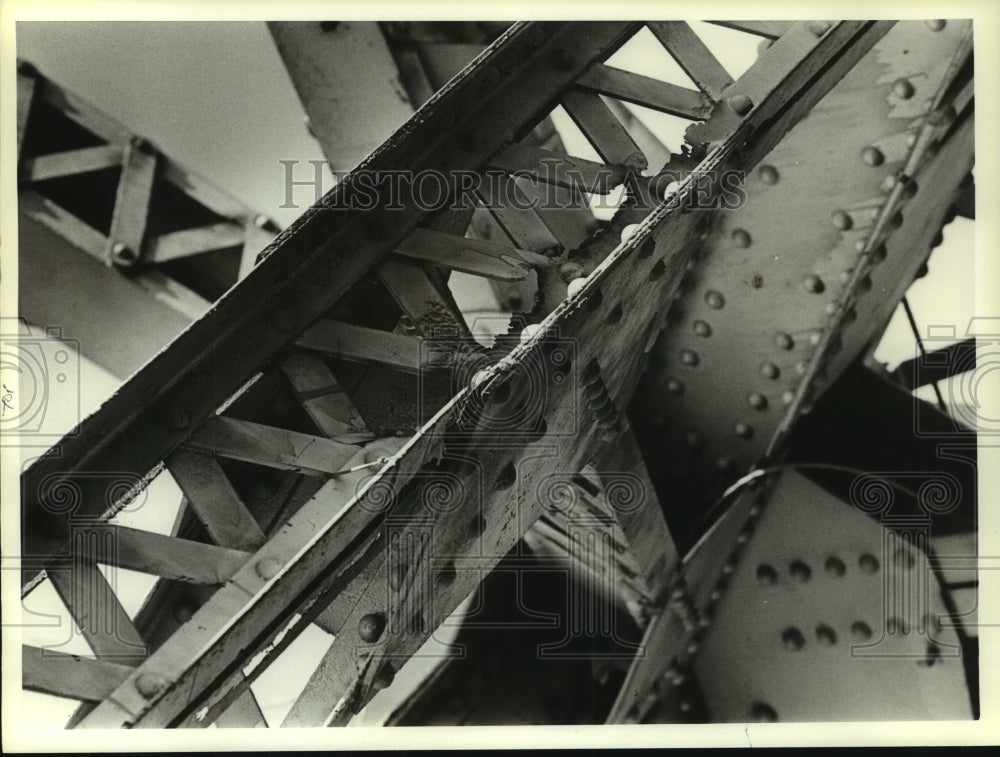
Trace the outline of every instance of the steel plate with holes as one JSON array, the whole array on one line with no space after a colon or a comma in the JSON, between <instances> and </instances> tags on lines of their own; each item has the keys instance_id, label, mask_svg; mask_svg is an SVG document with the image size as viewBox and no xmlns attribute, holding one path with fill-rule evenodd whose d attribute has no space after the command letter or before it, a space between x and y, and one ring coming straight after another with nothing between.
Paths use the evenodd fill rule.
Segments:
<instances>
[{"instance_id":1,"label":"steel plate with holes","mask_svg":"<svg viewBox=\"0 0 1000 757\"><path fill-rule=\"evenodd\" d=\"M943 719L968 719L972 714L956 631L948 625L946 608L925 554L863 512L848 506L798 473L785 472L775 486L755 532L722 599L694 666L711 718L717 721L839 721ZM917 543L927 536L920 524L910 524L908 535Z\"/></svg>"}]
</instances>

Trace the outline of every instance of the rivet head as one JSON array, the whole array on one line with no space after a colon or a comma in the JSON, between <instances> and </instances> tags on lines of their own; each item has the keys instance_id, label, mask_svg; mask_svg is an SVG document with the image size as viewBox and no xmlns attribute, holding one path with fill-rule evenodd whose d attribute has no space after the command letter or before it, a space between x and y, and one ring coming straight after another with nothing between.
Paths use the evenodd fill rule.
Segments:
<instances>
[{"instance_id":1,"label":"rivet head","mask_svg":"<svg viewBox=\"0 0 1000 757\"><path fill-rule=\"evenodd\" d=\"M760 366L760 372L765 378L772 379L777 379L780 374L780 369L774 363L766 362Z\"/></svg>"},{"instance_id":2,"label":"rivet head","mask_svg":"<svg viewBox=\"0 0 1000 757\"><path fill-rule=\"evenodd\" d=\"M520 335L520 341L523 345L532 339L543 330L542 324L529 324L525 326Z\"/></svg>"},{"instance_id":3,"label":"rivet head","mask_svg":"<svg viewBox=\"0 0 1000 757\"><path fill-rule=\"evenodd\" d=\"M896 175L889 175L885 176L880 185L880 191L888 195L895 187L898 182Z\"/></svg>"},{"instance_id":4,"label":"rivet head","mask_svg":"<svg viewBox=\"0 0 1000 757\"><path fill-rule=\"evenodd\" d=\"M912 83L907 78L898 78L893 84L893 93L902 100L910 99L915 93L915 89Z\"/></svg>"},{"instance_id":5,"label":"rivet head","mask_svg":"<svg viewBox=\"0 0 1000 757\"><path fill-rule=\"evenodd\" d=\"M639 228L639 224L627 224L622 229L620 233L620 238L621 242L625 243L635 235Z\"/></svg>"},{"instance_id":6,"label":"rivet head","mask_svg":"<svg viewBox=\"0 0 1000 757\"><path fill-rule=\"evenodd\" d=\"M780 178L780 175L777 169L771 165L762 165L758 171L758 175L761 181L766 184L771 185L777 184Z\"/></svg>"},{"instance_id":7,"label":"rivet head","mask_svg":"<svg viewBox=\"0 0 1000 757\"><path fill-rule=\"evenodd\" d=\"M775 336L775 345L779 348L785 350L790 350L794 348L794 340L789 334L781 332Z\"/></svg>"},{"instance_id":8,"label":"rivet head","mask_svg":"<svg viewBox=\"0 0 1000 757\"><path fill-rule=\"evenodd\" d=\"M787 390L782 393L781 398L783 405L791 405L795 398L795 393L791 390Z\"/></svg>"},{"instance_id":9,"label":"rivet head","mask_svg":"<svg viewBox=\"0 0 1000 757\"><path fill-rule=\"evenodd\" d=\"M817 294L823 292L825 288L823 281L817 274L807 274L803 280L803 286L806 291Z\"/></svg>"},{"instance_id":10,"label":"rivet head","mask_svg":"<svg viewBox=\"0 0 1000 757\"><path fill-rule=\"evenodd\" d=\"M158 673L147 672L139 675L135 681L136 688L143 697L148 699L154 697L166 687L168 682L164 676Z\"/></svg>"},{"instance_id":11,"label":"rivet head","mask_svg":"<svg viewBox=\"0 0 1000 757\"><path fill-rule=\"evenodd\" d=\"M682 361L686 365L693 367L698 365L700 361L698 354L692 350L688 349L682 349L679 354Z\"/></svg>"},{"instance_id":12,"label":"rivet head","mask_svg":"<svg viewBox=\"0 0 1000 757\"><path fill-rule=\"evenodd\" d=\"M734 465L733 459L723 455L716 460L716 467L719 471L724 472L731 470ZM722 567L724 572L728 563Z\"/></svg>"},{"instance_id":13,"label":"rivet head","mask_svg":"<svg viewBox=\"0 0 1000 757\"><path fill-rule=\"evenodd\" d=\"M680 380L674 379L669 379L666 385L668 392L673 395L678 396L682 395L684 392L684 384Z\"/></svg>"},{"instance_id":14,"label":"rivet head","mask_svg":"<svg viewBox=\"0 0 1000 757\"><path fill-rule=\"evenodd\" d=\"M851 627L851 634L854 640L859 641L864 641L870 639L872 636L872 631L869 625L862 621L855 621Z\"/></svg>"},{"instance_id":15,"label":"rivet head","mask_svg":"<svg viewBox=\"0 0 1000 757\"><path fill-rule=\"evenodd\" d=\"M868 165L874 167L880 166L885 160L884 155L881 150L875 147L869 146L863 149L861 153L862 160Z\"/></svg>"},{"instance_id":16,"label":"rivet head","mask_svg":"<svg viewBox=\"0 0 1000 757\"><path fill-rule=\"evenodd\" d=\"M587 279L582 277L571 280L567 286L567 296L571 298L576 296L583 289L586 284Z\"/></svg>"},{"instance_id":17,"label":"rivet head","mask_svg":"<svg viewBox=\"0 0 1000 757\"><path fill-rule=\"evenodd\" d=\"M820 37L827 33L831 27L830 22L818 20L808 21L807 26L810 32L812 32L815 36Z\"/></svg>"},{"instance_id":18,"label":"rivet head","mask_svg":"<svg viewBox=\"0 0 1000 757\"><path fill-rule=\"evenodd\" d=\"M281 562L277 559L273 557L266 557L259 560L255 565L255 571L260 578L266 581L270 580L275 577L281 568Z\"/></svg>"},{"instance_id":19,"label":"rivet head","mask_svg":"<svg viewBox=\"0 0 1000 757\"><path fill-rule=\"evenodd\" d=\"M804 636L798 628L790 627L783 630L781 638L784 648L790 651L799 651L805 646L805 640Z\"/></svg>"},{"instance_id":20,"label":"rivet head","mask_svg":"<svg viewBox=\"0 0 1000 757\"><path fill-rule=\"evenodd\" d=\"M180 599L174 609L173 616L177 624L184 624L192 618L197 609L197 605L190 599Z\"/></svg>"},{"instance_id":21,"label":"rivet head","mask_svg":"<svg viewBox=\"0 0 1000 757\"><path fill-rule=\"evenodd\" d=\"M390 662L385 662L372 681L372 687L377 690L382 690L387 688L393 683L395 676L395 670Z\"/></svg>"},{"instance_id":22,"label":"rivet head","mask_svg":"<svg viewBox=\"0 0 1000 757\"><path fill-rule=\"evenodd\" d=\"M799 583L805 583L809 581L812 575L811 568L804 562L800 560L795 560L790 563L789 568L789 572L793 580Z\"/></svg>"},{"instance_id":23,"label":"rivet head","mask_svg":"<svg viewBox=\"0 0 1000 757\"><path fill-rule=\"evenodd\" d=\"M705 293L705 301L712 309L720 309L724 307L725 303L723 295L717 291L711 290Z\"/></svg>"},{"instance_id":24,"label":"rivet head","mask_svg":"<svg viewBox=\"0 0 1000 757\"><path fill-rule=\"evenodd\" d=\"M916 195L919 190L919 186L917 182L911 179L904 187L903 198L909 200L916 196Z\"/></svg>"},{"instance_id":25,"label":"rivet head","mask_svg":"<svg viewBox=\"0 0 1000 757\"><path fill-rule=\"evenodd\" d=\"M134 263L139 257L131 247L120 242L116 242L112 247L112 252L115 258L115 262L126 264Z\"/></svg>"},{"instance_id":26,"label":"rivet head","mask_svg":"<svg viewBox=\"0 0 1000 757\"><path fill-rule=\"evenodd\" d=\"M694 333L701 337L707 337L711 336L712 332L711 326L706 322L702 320L696 320L692 325Z\"/></svg>"},{"instance_id":27,"label":"rivet head","mask_svg":"<svg viewBox=\"0 0 1000 757\"><path fill-rule=\"evenodd\" d=\"M873 574L879 569L879 561L875 556L869 553L865 553L860 556L858 561L859 567L865 574Z\"/></svg>"},{"instance_id":28,"label":"rivet head","mask_svg":"<svg viewBox=\"0 0 1000 757\"><path fill-rule=\"evenodd\" d=\"M837 210L831 216L831 222L834 227L842 231L850 230L853 226L853 220L849 214L842 210Z\"/></svg>"},{"instance_id":29,"label":"rivet head","mask_svg":"<svg viewBox=\"0 0 1000 757\"><path fill-rule=\"evenodd\" d=\"M765 563L758 566L756 573L757 578L759 583L764 586L772 586L777 583L778 577L776 570L770 565Z\"/></svg>"},{"instance_id":30,"label":"rivet head","mask_svg":"<svg viewBox=\"0 0 1000 757\"><path fill-rule=\"evenodd\" d=\"M131 138L130 142L133 147L140 152L147 154L154 152L154 147L150 141L140 136L135 136Z\"/></svg>"},{"instance_id":31,"label":"rivet head","mask_svg":"<svg viewBox=\"0 0 1000 757\"><path fill-rule=\"evenodd\" d=\"M939 246L943 243L943 233L939 230L935 235L931 243L931 249L935 248Z\"/></svg>"},{"instance_id":32,"label":"rivet head","mask_svg":"<svg viewBox=\"0 0 1000 757\"><path fill-rule=\"evenodd\" d=\"M777 722L777 715L774 709L768 704L760 702L755 702L751 708L751 717L754 722Z\"/></svg>"},{"instance_id":33,"label":"rivet head","mask_svg":"<svg viewBox=\"0 0 1000 757\"><path fill-rule=\"evenodd\" d=\"M945 127L953 122L957 114L953 105L948 105L931 113L928 120L931 125Z\"/></svg>"},{"instance_id":34,"label":"rivet head","mask_svg":"<svg viewBox=\"0 0 1000 757\"><path fill-rule=\"evenodd\" d=\"M385 627L385 617L380 613L369 613L360 618L358 625L358 635L365 643L375 643L381 636Z\"/></svg>"},{"instance_id":35,"label":"rivet head","mask_svg":"<svg viewBox=\"0 0 1000 757\"><path fill-rule=\"evenodd\" d=\"M743 439L751 439L753 436L753 428L749 424L743 423L737 423L734 428L734 430L737 436Z\"/></svg>"},{"instance_id":36,"label":"rivet head","mask_svg":"<svg viewBox=\"0 0 1000 757\"><path fill-rule=\"evenodd\" d=\"M934 20L932 19L925 22L928 28L932 31L937 32L943 30L946 26L946 20Z\"/></svg>"},{"instance_id":37,"label":"rivet head","mask_svg":"<svg viewBox=\"0 0 1000 757\"><path fill-rule=\"evenodd\" d=\"M846 571L846 567L843 561L839 558L835 556L830 556L825 562L824 566L827 573L829 575L836 578L842 577Z\"/></svg>"},{"instance_id":38,"label":"rivet head","mask_svg":"<svg viewBox=\"0 0 1000 757\"><path fill-rule=\"evenodd\" d=\"M745 94L740 93L730 96L727 100L727 104L733 112L742 117L746 115L753 109L754 105L750 97Z\"/></svg>"},{"instance_id":39,"label":"rivet head","mask_svg":"<svg viewBox=\"0 0 1000 757\"><path fill-rule=\"evenodd\" d=\"M836 633L833 628L825 624L820 624L815 631L816 638L818 643L823 646L832 646L836 644L837 638Z\"/></svg>"},{"instance_id":40,"label":"rivet head","mask_svg":"<svg viewBox=\"0 0 1000 757\"><path fill-rule=\"evenodd\" d=\"M757 410L764 410L767 406L767 399L762 393L753 392L748 395L748 402L751 407Z\"/></svg>"},{"instance_id":41,"label":"rivet head","mask_svg":"<svg viewBox=\"0 0 1000 757\"><path fill-rule=\"evenodd\" d=\"M873 285L872 279L868 274L858 281L857 288L860 293L867 293L872 289Z\"/></svg>"},{"instance_id":42,"label":"rivet head","mask_svg":"<svg viewBox=\"0 0 1000 757\"><path fill-rule=\"evenodd\" d=\"M745 248L749 247L751 245L752 241L750 234L744 229L735 229L731 235L732 240L738 247Z\"/></svg>"},{"instance_id":43,"label":"rivet head","mask_svg":"<svg viewBox=\"0 0 1000 757\"><path fill-rule=\"evenodd\" d=\"M884 245L880 245L870 252L869 257L873 264L877 264L883 262L887 256L887 249Z\"/></svg>"}]
</instances>

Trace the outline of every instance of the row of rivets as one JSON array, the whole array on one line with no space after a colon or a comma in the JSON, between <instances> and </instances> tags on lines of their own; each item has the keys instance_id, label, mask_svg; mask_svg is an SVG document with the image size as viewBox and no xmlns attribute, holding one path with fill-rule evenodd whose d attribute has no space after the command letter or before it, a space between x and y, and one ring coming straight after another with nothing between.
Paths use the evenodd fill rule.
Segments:
<instances>
[{"instance_id":1,"label":"row of rivets","mask_svg":"<svg viewBox=\"0 0 1000 757\"><path fill-rule=\"evenodd\" d=\"M812 570L808 564L801 560L796 559L789 563L788 570L791 577L796 583L806 583L812 578ZM758 566L756 574L759 583L766 586L776 585L778 581L778 574L776 569L768 563L763 563ZM824 568L827 574L835 578L843 577L846 572L846 564L838 556L831 556L824 562ZM859 557L858 566L864 572L870 574L878 570L878 560L871 553L864 553ZM913 557L907 551L901 550L911 561Z\"/></svg>"}]
</instances>

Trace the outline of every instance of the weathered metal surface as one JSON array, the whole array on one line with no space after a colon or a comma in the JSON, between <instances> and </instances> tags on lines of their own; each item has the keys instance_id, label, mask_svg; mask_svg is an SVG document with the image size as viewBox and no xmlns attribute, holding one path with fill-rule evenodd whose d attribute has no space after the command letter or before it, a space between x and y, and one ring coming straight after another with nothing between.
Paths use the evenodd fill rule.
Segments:
<instances>
[{"instance_id":1,"label":"weathered metal surface","mask_svg":"<svg viewBox=\"0 0 1000 757\"><path fill-rule=\"evenodd\" d=\"M269 22L268 26L285 66L308 115L306 123L311 133L319 142L332 169L339 171L349 170L376 148L410 117L414 109L400 80L396 67L377 23L371 22L345 21L330 27L319 21Z\"/></svg>"},{"instance_id":2,"label":"weathered metal surface","mask_svg":"<svg viewBox=\"0 0 1000 757\"><path fill-rule=\"evenodd\" d=\"M18 71L19 104L30 105L33 118L24 120L23 147L19 165L19 312L36 324L62 324L65 337L79 341L83 354L122 379L130 375L191 322L207 312L212 288L220 292L236 281L236 266L227 266L223 257L248 240L261 245L272 239L276 230L271 222L157 151L155 147L94 107L25 65ZM219 256L208 272L183 263L167 272L154 264L205 253ZM128 325L135 338L122 340L105 328L112 302L117 320ZM194 282L212 279L214 285L200 288ZM53 288L63 292L60 297L47 296ZM64 118L75 128L59 129ZM217 223L189 228L204 223L207 215Z\"/></svg>"},{"instance_id":3,"label":"weathered metal surface","mask_svg":"<svg viewBox=\"0 0 1000 757\"><path fill-rule=\"evenodd\" d=\"M843 79L803 122L791 131L743 185L746 203L713 216L713 225L652 353L653 366L631 406L636 431L661 491L674 493L676 526L688 530L725 486L775 447L780 435L809 403L799 399L808 392L810 402L881 330L923 258L952 193L971 163L971 133L957 132L922 166L923 147L910 145L941 106L936 95L954 73L954 59L964 56L967 26L955 21L937 33L922 22L901 22ZM886 197L882 183L904 173L912 178L905 197ZM711 120L688 131L713 137L718 126ZM898 81L914 82L913 93L897 94ZM876 214L891 216L876 227ZM786 34L767 54L789 41ZM740 91L742 79L726 92ZM917 185L934 190L912 193Z\"/></svg>"},{"instance_id":4,"label":"weathered metal surface","mask_svg":"<svg viewBox=\"0 0 1000 757\"><path fill-rule=\"evenodd\" d=\"M860 482L854 507L836 498L791 470L777 482L715 613L693 666L713 721L829 721L969 719L971 712L958 641L928 559L928 521L910 518L896 523L889 507L892 492L874 476Z\"/></svg>"},{"instance_id":5,"label":"weathered metal surface","mask_svg":"<svg viewBox=\"0 0 1000 757\"><path fill-rule=\"evenodd\" d=\"M674 722L706 722L709 718L692 668L706 630L714 621L713 609L728 589L729 576L740 560L741 545L738 541L740 533L758 518L766 489L758 486L742 492L725 513L686 555L679 569L670 576L672 590L669 605L652 617L622 685L618 696L607 717L607 723Z\"/></svg>"},{"instance_id":6,"label":"weathered metal surface","mask_svg":"<svg viewBox=\"0 0 1000 757\"><path fill-rule=\"evenodd\" d=\"M745 526L760 516L745 496L746 520L725 519L712 538L735 547L695 551L665 593L663 583L676 554L642 461L621 441L629 426L620 414L636 387L644 360L702 233L704 214L681 212L700 184L718 193L721 175L752 168L880 38L892 24L851 22L793 27L726 100L715 104L711 119L688 133L709 155L680 185L674 203L658 206L648 218L637 208L625 208L606 230L584 244L579 258L595 268L545 320L525 329L520 347L472 380L456 361L457 393L411 440L353 447L370 436L351 406L361 383L351 378L339 399L339 381L319 354L283 351L424 218L410 206L402 219L383 210L334 216L312 211L270 250L248 282L173 345L81 432L91 444L107 435L112 444L83 455L85 441L68 441L77 472L120 463L128 442L129 462L140 475L185 439L208 453L333 476L271 511L272 529L255 508L252 517L215 463L186 493L223 498L227 515L215 523L202 505L198 514L220 547L196 546L207 558L197 580L231 579L215 594L202 594L176 630L82 722L88 726L207 725L228 710L232 720L260 721L247 685L313 620L337 637L288 723L345 723L397 670L526 532L542 513L547 485L593 466L602 474L604 516L585 538L611 539L629 550L622 563L633 575L641 623L650 609L649 646L661 659L635 665L614 716L624 720L703 719L712 715L710 691L688 674L746 537ZM677 107L676 92L603 68L600 62L635 29L635 24L518 25L372 158L365 167L481 167L512 133L520 134L590 66L589 87L698 117L709 112ZM334 353L354 361L422 371L422 346L443 313L455 314L440 280L427 271L422 305L401 282L379 272L382 280L412 321L359 327L342 307L331 314L344 334L378 334L377 342L335 339ZM221 380L225 399L259 368L270 383L279 363L306 415L336 442L286 427L214 416L207 382ZM513 232L552 239L567 252L585 238L570 220L509 215L505 221ZM184 577L185 545L159 536L144 568L172 578ZM610 496L614 476L632 475L648 493L637 510ZM257 548L252 558L225 547L232 537L225 522L252 522L262 523L239 548ZM941 162L972 150L959 127L943 144ZM43 518L31 526L49 547L61 540L58 519ZM158 400L144 417L122 404L144 393ZM253 297L287 276L292 279L273 301L257 302ZM166 390L151 387L152 378L172 369L180 374ZM349 180L328 202L349 201L354 188ZM754 239L744 230L731 238L744 250ZM126 562L143 569L141 550L133 549ZM198 362L222 364L222 375L198 368ZM714 330L702 320L694 333L707 339ZM750 403L766 409L768 397L758 391ZM207 348L209 334L222 333L221 346ZM871 165L885 162L868 150L861 157ZM385 265L425 270L388 257ZM343 256L329 252L338 243L350 250ZM30 475L57 466L51 458ZM824 288L818 275L807 288ZM92 632L93 644L110 641Z\"/></svg>"},{"instance_id":7,"label":"weathered metal surface","mask_svg":"<svg viewBox=\"0 0 1000 757\"><path fill-rule=\"evenodd\" d=\"M401 211L378 209L363 214L339 213L323 207L313 208L277 238L261 262L207 314L134 375L131 381L60 445L60 456L51 454L37 461L23 476L25 521L53 519L39 503L39 483L52 472L69 477L84 470L132 471L142 477L214 410L221 397L231 396L271 357L341 296L427 213L411 204ZM503 141L550 102L547 93L565 86L598 56L606 54L635 30L633 24L559 25L517 26L500 41L489 66L470 67L426 107L420 119L413 119L362 166L368 172L407 164L415 171L473 168L501 146ZM527 64L572 41L579 57L569 68L540 67ZM60 541L29 527L24 552L39 556L62 548ZM82 505L89 515L105 508L103 486L81 477ZM359 190L348 178L332 190L325 203L350 207ZM478 138L474 147L458 145L440 130L442 121L457 130L473 128ZM511 71L503 87L496 88L502 70ZM482 117L485 107L492 115Z\"/></svg>"}]
</instances>

